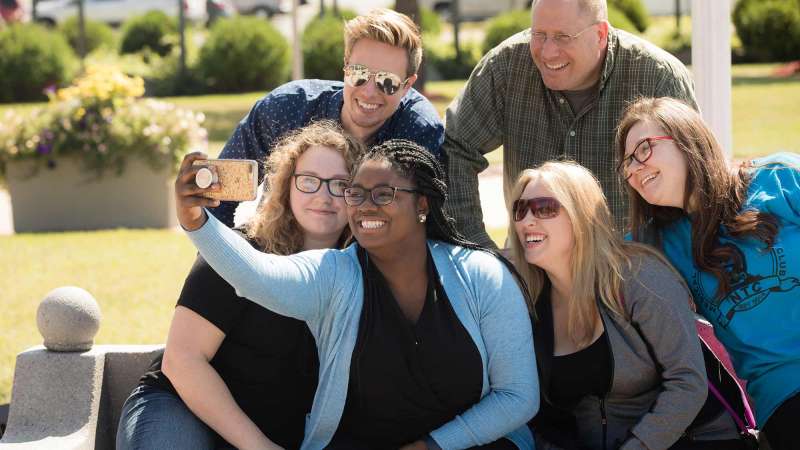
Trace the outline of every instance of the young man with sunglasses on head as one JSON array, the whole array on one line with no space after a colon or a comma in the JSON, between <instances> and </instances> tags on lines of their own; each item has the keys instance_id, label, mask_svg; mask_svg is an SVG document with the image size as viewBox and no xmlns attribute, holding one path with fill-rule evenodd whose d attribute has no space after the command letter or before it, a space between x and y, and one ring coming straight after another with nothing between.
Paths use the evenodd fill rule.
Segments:
<instances>
[{"instance_id":1,"label":"young man with sunglasses on head","mask_svg":"<svg viewBox=\"0 0 800 450\"><path fill-rule=\"evenodd\" d=\"M477 175L489 165L484 155L504 146L504 183L511 183L521 171L549 160L574 160L590 169L600 180L617 224L622 225L626 210L621 184L616 176L613 143L615 127L627 104L639 97L676 97L696 107L691 76L686 67L670 54L639 38L609 25L606 0L534 0L532 6L532 26L508 39L487 53L473 71L464 89L448 108L446 114L446 138L441 150L448 164L448 177L451 182L448 210L456 220L459 230L470 239L485 245L493 245L482 221Z\"/></svg>"},{"instance_id":2,"label":"young man with sunglasses on head","mask_svg":"<svg viewBox=\"0 0 800 450\"><path fill-rule=\"evenodd\" d=\"M430 102L412 87L416 79L422 55L422 44L419 29L407 16L388 9L376 9L365 15L356 17L345 24L344 81L312 80L300 80L287 83L277 88L258 101L249 113L240 123L220 154L220 158L263 160L270 151L275 141L286 133L305 126L314 120L329 119L339 122L345 131L366 145L378 144L390 139L407 139L415 142L439 157L439 148L444 139L444 128L438 113ZM232 227L237 202L223 202L220 206L210 210L221 221ZM263 177L263 171L259 171L259 182Z\"/></svg>"}]
</instances>

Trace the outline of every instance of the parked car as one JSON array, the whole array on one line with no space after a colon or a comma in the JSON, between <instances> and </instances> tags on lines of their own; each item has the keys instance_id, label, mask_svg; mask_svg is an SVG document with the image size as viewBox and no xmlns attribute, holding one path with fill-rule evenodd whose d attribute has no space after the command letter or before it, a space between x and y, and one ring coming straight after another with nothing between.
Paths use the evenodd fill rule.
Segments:
<instances>
[{"instance_id":1,"label":"parked car","mask_svg":"<svg viewBox=\"0 0 800 450\"><path fill-rule=\"evenodd\" d=\"M531 4L531 0L495 0L491 1L483 0L458 0L459 14L462 20L482 20L515 9L520 9L529 8ZM444 18L449 20L451 14L452 0L418 0L420 6L432 9Z\"/></svg>"},{"instance_id":2,"label":"parked car","mask_svg":"<svg viewBox=\"0 0 800 450\"><path fill-rule=\"evenodd\" d=\"M177 0L84 0L84 14L87 19L103 22L113 25L120 24L130 17L143 14L152 10L159 10L173 17L177 17L179 13ZM37 21L52 25L58 24L70 17L78 14L77 0L40 0L37 5ZM207 19L205 0L180 0L187 20L195 22L201 22Z\"/></svg>"},{"instance_id":3,"label":"parked car","mask_svg":"<svg viewBox=\"0 0 800 450\"><path fill-rule=\"evenodd\" d=\"M231 0L240 14L254 15L262 17L271 17L276 14L288 13L289 9L282 0Z\"/></svg>"}]
</instances>

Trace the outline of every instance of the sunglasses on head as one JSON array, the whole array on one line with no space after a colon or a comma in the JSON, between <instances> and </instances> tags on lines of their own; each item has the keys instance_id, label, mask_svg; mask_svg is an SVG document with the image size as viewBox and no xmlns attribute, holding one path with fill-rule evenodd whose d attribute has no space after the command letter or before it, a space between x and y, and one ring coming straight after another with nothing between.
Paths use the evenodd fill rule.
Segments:
<instances>
[{"instance_id":1,"label":"sunglasses on head","mask_svg":"<svg viewBox=\"0 0 800 450\"><path fill-rule=\"evenodd\" d=\"M378 89L385 94L392 96L397 92L408 82L409 78L403 80L396 74L386 71L371 71L367 66L359 64L350 64L344 67L344 80L350 87L358 87L364 85L374 76L374 81Z\"/></svg>"},{"instance_id":2,"label":"sunglasses on head","mask_svg":"<svg viewBox=\"0 0 800 450\"><path fill-rule=\"evenodd\" d=\"M559 213L561 206L559 202L554 198L550 197L538 197L527 199L519 199L514 202L512 208L514 221L518 222L524 220L529 210L537 219L548 219L556 217Z\"/></svg>"}]
</instances>

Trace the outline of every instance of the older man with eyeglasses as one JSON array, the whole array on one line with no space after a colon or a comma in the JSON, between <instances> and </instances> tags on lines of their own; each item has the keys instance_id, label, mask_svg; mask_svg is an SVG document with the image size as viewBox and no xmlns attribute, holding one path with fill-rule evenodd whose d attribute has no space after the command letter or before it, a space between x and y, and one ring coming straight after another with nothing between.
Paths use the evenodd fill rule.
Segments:
<instances>
[{"instance_id":1,"label":"older man with eyeglasses","mask_svg":"<svg viewBox=\"0 0 800 450\"><path fill-rule=\"evenodd\" d=\"M656 97L668 96L681 99L696 107L692 79L686 67L670 54L639 38L609 25L606 0L534 0L532 6L532 26L508 39L487 53L473 71L465 88L447 109L445 139L442 149L447 164L451 189L448 210L456 219L458 228L471 240L487 245L493 245L484 227L479 199L477 175L489 165L484 155L504 146L503 167L505 184L513 183L519 172L548 160L574 160L589 168L600 180L618 225L622 225L626 211L622 188L615 171L613 140L616 125L627 103L641 96Z\"/></svg>"},{"instance_id":2,"label":"older man with eyeglasses","mask_svg":"<svg viewBox=\"0 0 800 450\"><path fill-rule=\"evenodd\" d=\"M407 139L415 142L438 156L440 147L444 139L444 128L438 113L430 102L412 87L416 79L422 56L422 44L419 30L407 16L387 9L378 9L357 17L345 23L345 54L342 81L316 80L298 80L280 86L258 101L245 118L241 121L221 152L220 158L263 160L277 140L286 133L303 127L316 120L329 119L340 123L345 131L366 145L378 144L391 139ZM237 202L224 202L210 211L227 226L232 226ZM263 178L263 170L259 170L259 183Z\"/></svg>"}]
</instances>

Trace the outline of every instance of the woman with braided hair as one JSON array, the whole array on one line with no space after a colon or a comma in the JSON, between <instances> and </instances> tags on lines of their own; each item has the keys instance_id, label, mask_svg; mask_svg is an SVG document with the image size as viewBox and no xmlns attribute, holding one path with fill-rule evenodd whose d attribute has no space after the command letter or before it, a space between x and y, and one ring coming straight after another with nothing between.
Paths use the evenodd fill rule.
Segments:
<instances>
[{"instance_id":1,"label":"woman with braided hair","mask_svg":"<svg viewBox=\"0 0 800 450\"><path fill-rule=\"evenodd\" d=\"M465 240L453 227L443 208L447 190L442 168L431 154L411 141L388 141L369 150L355 167L350 187L345 190L348 220L356 243L343 250L317 250L286 256L260 254L202 209L215 203L196 194L205 191L193 185L193 161L204 157L196 154L186 156L175 184L179 221L202 255L241 295L277 313L306 321L317 342L320 364L318 389L306 427L302 449L457 449L479 447L484 449L533 448L532 436L524 425L538 410L538 383L525 295L513 268L499 256Z\"/></svg>"}]
</instances>

